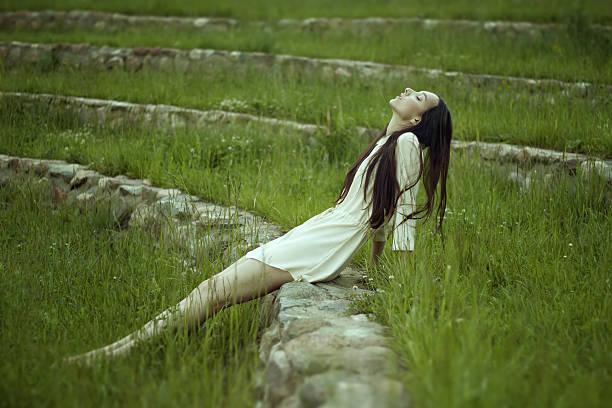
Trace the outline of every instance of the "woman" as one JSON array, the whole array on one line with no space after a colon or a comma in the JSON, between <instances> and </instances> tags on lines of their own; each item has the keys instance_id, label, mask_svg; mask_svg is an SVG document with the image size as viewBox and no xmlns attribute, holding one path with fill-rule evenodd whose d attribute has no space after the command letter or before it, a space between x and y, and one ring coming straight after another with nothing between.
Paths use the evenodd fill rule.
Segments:
<instances>
[{"instance_id":1,"label":"woman","mask_svg":"<svg viewBox=\"0 0 612 408\"><path fill-rule=\"evenodd\" d=\"M282 284L296 280L312 282L330 280L336 277L358 249L371 237L373 241L372 258L375 263L385 246L385 228L393 226L393 250L405 252L413 250L415 219L429 217L433 210L437 183L441 180L439 201L437 210L439 221L438 228L441 234L446 202L446 182L452 134L451 116L443 100L433 93L406 88L404 92L389 101L393 113L390 122L354 164L344 180L336 206L315 216L283 236L249 252L245 256L223 271L204 281L176 306L165 311L133 333L105 347L68 359L68 361L88 361L100 356L116 356L125 354L140 341L152 338L169 328L195 328L224 306L229 306L259 297L279 288ZM427 195L426 204L416 207L417 183L422 176ZM422 158L422 147L428 147L426 159Z\"/></svg>"}]
</instances>

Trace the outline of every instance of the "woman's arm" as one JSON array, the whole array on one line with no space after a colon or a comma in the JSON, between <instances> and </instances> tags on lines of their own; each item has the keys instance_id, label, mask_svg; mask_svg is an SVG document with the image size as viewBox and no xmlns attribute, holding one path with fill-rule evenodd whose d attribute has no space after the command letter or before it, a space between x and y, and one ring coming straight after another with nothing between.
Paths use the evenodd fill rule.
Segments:
<instances>
[{"instance_id":1,"label":"woman's arm","mask_svg":"<svg viewBox=\"0 0 612 408\"><path fill-rule=\"evenodd\" d=\"M413 212L416 208L416 198L419 186L417 183L409 190L400 195L394 217L394 223L393 242L392 249L395 251L412 251L414 247L414 236L416 220L410 219L403 222L404 218ZM420 163L421 163L420 154L421 154L417 138L411 133L405 133L398 138L396 154L396 174L397 180L401 188L412 185L419 175Z\"/></svg>"}]
</instances>

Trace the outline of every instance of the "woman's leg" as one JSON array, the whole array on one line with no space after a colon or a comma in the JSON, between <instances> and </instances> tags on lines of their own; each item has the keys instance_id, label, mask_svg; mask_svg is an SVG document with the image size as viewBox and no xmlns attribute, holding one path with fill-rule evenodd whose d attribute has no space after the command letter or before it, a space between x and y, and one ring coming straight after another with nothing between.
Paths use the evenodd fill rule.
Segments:
<instances>
[{"instance_id":1,"label":"woman's leg","mask_svg":"<svg viewBox=\"0 0 612 408\"><path fill-rule=\"evenodd\" d=\"M223 307L241 303L259 297L278 289L282 284L293 281L292 276L286 271L272 267L254 259L242 258L221 272L204 281L199 285L184 299L175 306L166 310L147 323L143 327L127 336L107 346L76 356L68 358L67 362L84 361L89 361L101 356L116 356L125 354L140 341L148 340L159 335L165 330L172 328L180 329L184 328L195 329L209 317L213 315Z\"/></svg>"}]
</instances>

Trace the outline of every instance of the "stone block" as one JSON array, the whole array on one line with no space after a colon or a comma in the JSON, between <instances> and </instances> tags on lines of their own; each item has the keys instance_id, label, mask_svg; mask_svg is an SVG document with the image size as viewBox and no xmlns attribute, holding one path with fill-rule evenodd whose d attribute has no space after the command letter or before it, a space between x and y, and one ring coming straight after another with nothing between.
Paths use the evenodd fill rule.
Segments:
<instances>
[{"instance_id":1,"label":"stone block","mask_svg":"<svg viewBox=\"0 0 612 408\"><path fill-rule=\"evenodd\" d=\"M129 71L133 72L137 71L141 69L143 65L143 59L139 57L134 55L130 55L125 58L125 68Z\"/></svg>"},{"instance_id":2,"label":"stone block","mask_svg":"<svg viewBox=\"0 0 612 408\"><path fill-rule=\"evenodd\" d=\"M324 326L329 326L332 324L330 322L320 318L306 318L302 319L295 319L289 322L286 326L282 332L282 341L286 342L299 336L306 333L310 333L316 331Z\"/></svg>"},{"instance_id":3,"label":"stone block","mask_svg":"<svg viewBox=\"0 0 612 408\"><path fill-rule=\"evenodd\" d=\"M290 362L282 348L278 344L271 350L270 357L266 366L266 375L265 379L267 384L274 384L266 389L266 399L270 401L273 406L284 399L292 395L294 386L293 381L293 369Z\"/></svg>"},{"instance_id":4,"label":"stone block","mask_svg":"<svg viewBox=\"0 0 612 408\"><path fill-rule=\"evenodd\" d=\"M49 164L49 168L48 175L51 177L57 177L62 178L65 182L69 184L75 175L78 171L83 169L85 167L80 165L72 164L67 164L53 163Z\"/></svg>"},{"instance_id":5,"label":"stone block","mask_svg":"<svg viewBox=\"0 0 612 408\"><path fill-rule=\"evenodd\" d=\"M119 56L114 56L110 58L104 63L105 67L110 70L118 70L123 69L125 63L123 58Z\"/></svg>"},{"instance_id":6,"label":"stone block","mask_svg":"<svg viewBox=\"0 0 612 408\"><path fill-rule=\"evenodd\" d=\"M84 185L92 186L93 185L97 185L99 180L103 176L96 171L90 170L78 170L70 181L70 185L74 188L78 188Z\"/></svg>"},{"instance_id":7,"label":"stone block","mask_svg":"<svg viewBox=\"0 0 612 408\"><path fill-rule=\"evenodd\" d=\"M119 191L121 195L126 196L134 196L138 197L142 195L143 187L142 185L120 185L119 187Z\"/></svg>"},{"instance_id":8,"label":"stone block","mask_svg":"<svg viewBox=\"0 0 612 408\"><path fill-rule=\"evenodd\" d=\"M267 328L261 337L259 345L259 357L261 361L268 361L269 355L271 350L280 340L280 328L278 322L274 322L271 326Z\"/></svg>"}]
</instances>

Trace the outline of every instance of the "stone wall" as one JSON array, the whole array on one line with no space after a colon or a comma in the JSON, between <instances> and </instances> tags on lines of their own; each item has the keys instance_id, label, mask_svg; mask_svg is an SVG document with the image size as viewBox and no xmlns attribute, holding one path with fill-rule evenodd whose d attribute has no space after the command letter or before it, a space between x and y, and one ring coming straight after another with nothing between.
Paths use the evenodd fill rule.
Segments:
<instances>
[{"instance_id":1,"label":"stone wall","mask_svg":"<svg viewBox=\"0 0 612 408\"><path fill-rule=\"evenodd\" d=\"M393 378L399 368L393 363L398 360L388 345L386 329L363 314L351 314L349 306L352 300L373 292L363 288L363 271L348 266L335 280L315 284L299 281L288 283L265 297L262 319L272 323L263 333L259 343L260 373L254 380L261 397L258 406L303 408L319 406L345 408L408 407L410 401L402 383ZM108 177L79 164L72 164L62 161L14 157L0 154L0 188L7 179L28 173L49 183L53 197L57 203L86 206L101 201L109 204L118 222L126 228L149 228L164 236L164 242L192 257L199 253L223 254L231 263L248 250L281 235L282 228L259 217L233 207L223 207L177 190L154 187L146 180L132 179L124 176Z\"/></svg>"},{"instance_id":2,"label":"stone wall","mask_svg":"<svg viewBox=\"0 0 612 408\"><path fill-rule=\"evenodd\" d=\"M222 111L203 111L166 105L144 105L108 100L40 94L0 92L0 98L13 98L18 103L33 104L40 103L74 111L82 121L101 125L140 124L172 128L183 126L204 127L211 123L250 122L277 127L287 127L298 130L308 136L317 131L327 132L325 127L245 114ZM562 152L526 146L519 146L499 143L471 142L453 140L451 146L454 151L462 151L476 153L483 159L523 164L536 163L566 167L569 165L575 169L578 165L588 167L605 177L608 181L612 183L612 161L599 159L580 154ZM355 129L366 142L379 134L379 129L370 129L359 127Z\"/></svg>"},{"instance_id":3,"label":"stone wall","mask_svg":"<svg viewBox=\"0 0 612 408\"><path fill-rule=\"evenodd\" d=\"M404 77L415 73L422 74L435 78L443 77L453 80L464 80L474 84L489 85L511 85L526 86L530 88L553 87L574 92L578 95L586 95L595 86L586 82L573 83L550 79L535 79L507 76L483 74L474 74L371 62L337 59L312 58L281 54L203 49L184 50L171 48L152 47L121 48L105 46L95 46L84 43L80 44L42 44L0 41L0 61L8 68L26 65L68 66L77 69L124 69L130 71L138 71L144 67L160 71L181 73L197 71L207 65L230 68L238 64L248 64L266 69L272 66L290 67L338 78L356 76L362 78L375 78L388 75ZM612 86L600 85L605 91L612 91Z\"/></svg>"},{"instance_id":4,"label":"stone wall","mask_svg":"<svg viewBox=\"0 0 612 408\"><path fill-rule=\"evenodd\" d=\"M33 30L60 28L64 29L83 28L97 30L118 30L129 27L161 26L175 28L193 28L201 30L217 30L226 31L249 23L233 18L160 16L129 15L94 11L58 11L46 10L37 11L0 12L0 29L12 29L19 28ZM407 25L429 29L440 27L450 27L463 29L480 30L496 34L521 34L536 35L542 31L561 30L566 29L566 25L551 23L536 23L521 21L492 21L439 19L371 17L362 19L334 18L282 19L275 21L259 21L254 23L263 29L267 27L294 27L309 31L324 31L338 29L350 29L367 33L372 29L378 29L400 25ZM611 31L612 27L595 24L592 28L604 31Z\"/></svg>"}]
</instances>

